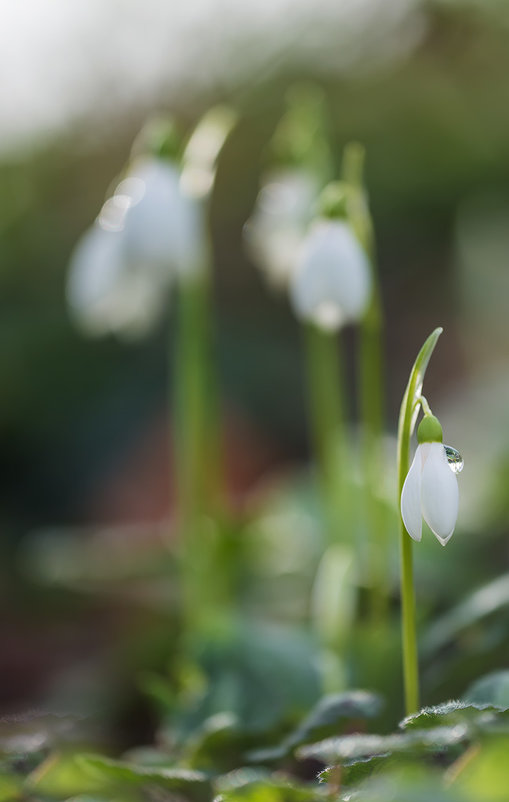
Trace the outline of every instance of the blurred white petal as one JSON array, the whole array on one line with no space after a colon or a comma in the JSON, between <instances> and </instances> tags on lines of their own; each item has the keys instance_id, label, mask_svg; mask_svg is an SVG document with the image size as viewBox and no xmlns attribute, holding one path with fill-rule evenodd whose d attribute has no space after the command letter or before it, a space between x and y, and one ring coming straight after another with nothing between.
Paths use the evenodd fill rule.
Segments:
<instances>
[{"instance_id":1,"label":"blurred white petal","mask_svg":"<svg viewBox=\"0 0 509 802\"><path fill-rule=\"evenodd\" d=\"M95 223L80 239L71 257L67 287L67 297L73 316L78 324L86 333L97 336L115 332L133 336L140 336L148 330L159 312L164 298L159 285L155 283L149 275L133 269L125 261L123 233L108 231Z\"/></svg>"},{"instance_id":2,"label":"blurred white petal","mask_svg":"<svg viewBox=\"0 0 509 802\"><path fill-rule=\"evenodd\" d=\"M297 267L292 276L290 288L292 303L297 316L304 320L311 322L327 330L337 330L344 324L360 319L370 298L371 288L371 275L367 257L348 224L337 220L320 220L314 225L304 241Z\"/></svg>"},{"instance_id":3,"label":"blurred white petal","mask_svg":"<svg viewBox=\"0 0 509 802\"><path fill-rule=\"evenodd\" d=\"M264 271L270 283L277 288L287 287L298 260L298 256L306 230L313 217L319 192L318 182L310 172L302 169L296 169L273 173L260 191L258 196L253 214L245 227L245 238L251 257L258 267Z\"/></svg>"},{"instance_id":4,"label":"blurred white petal","mask_svg":"<svg viewBox=\"0 0 509 802\"><path fill-rule=\"evenodd\" d=\"M132 201L126 210L123 229L124 233L123 243L127 259L161 275L178 273L186 276L202 268L205 243L205 228L202 208L199 202L187 196L181 189L179 168L168 161L154 158L143 158L134 163L127 178L121 184L116 192L127 193L132 186Z\"/></svg>"}]
</instances>

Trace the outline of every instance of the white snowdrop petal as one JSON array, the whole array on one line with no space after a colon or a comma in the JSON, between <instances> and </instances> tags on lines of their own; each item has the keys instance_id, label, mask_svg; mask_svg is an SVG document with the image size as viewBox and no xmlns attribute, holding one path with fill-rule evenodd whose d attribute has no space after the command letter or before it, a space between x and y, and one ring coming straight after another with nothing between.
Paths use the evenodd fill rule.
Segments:
<instances>
[{"instance_id":1,"label":"white snowdrop petal","mask_svg":"<svg viewBox=\"0 0 509 802\"><path fill-rule=\"evenodd\" d=\"M431 443L428 456L422 469L421 484L421 505L423 517L443 546L452 535L457 520L459 499L458 486L456 475L450 470L444 448L441 443Z\"/></svg>"},{"instance_id":2,"label":"white snowdrop petal","mask_svg":"<svg viewBox=\"0 0 509 802\"><path fill-rule=\"evenodd\" d=\"M122 234L104 231L99 225L93 225L79 240L71 256L66 292L69 304L78 324L90 334L100 335L110 330L110 318L117 304L125 272L125 265L122 255Z\"/></svg>"},{"instance_id":3,"label":"white snowdrop petal","mask_svg":"<svg viewBox=\"0 0 509 802\"><path fill-rule=\"evenodd\" d=\"M371 287L371 271L365 253L350 228L344 223L337 221L329 225L328 232L329 259L335 267L333 274L334 280L334 296L341 307L345 320L355 320L360 317L369 299Z\"/></svg>"},{"instance_id":4,"label":"white snowdrop petal","mask_svg":"<svg viewBox=\"0 0 509 802\"><path fill-rule=\"evenodd\" d=\"M124 226L126 257L156 272L171 272L175 270L183 274L195 271L200 264L204 240L204 228L203 211L199 202L186 196L180 188L180 172L176 166L163 160L146 158L139 161L132 168L128 178L137 190L125 215ZM126 181L123 181L120 188L125 192ZM140 181L144 190L140 192Z\"/></svg>"},{"instance_id":5,"label":"white snowdrop petal","mask_svg":"<svg viewBox=\"0 0 509 802\"><path fill-rule=\"evenodd\" d=\"M315 209L319 186L315 177L307 171L300 169L279 171L271 174L259 193L253 214L246 224L244 231L245 240L251 257L258 267L266 272L267 278L275 287L286 288L296 267L302 242Z\"/></svg>"},{"instance_id":6,"label":"white snowdrop petal","mask_svg":"<svg viewBox=\"0 0 509 802\"><path fill-rule=\"evenodd\" d=\"M290 289L291 300L295 311L298 316L328 330L336 330L346 323L358 319L362 313L369 299L371 284L371 276L368 262L363 250L348 225L341 221L320 220L314 225L304 241L297 266L292 278Z\"/></svg>"},{"instance_id":7,"label":"white snowdrop petal","mask_svg":"<svg viewBox=\"0 0 509 802\"><path fill-rule=\"evenodd\" d=\"M422 535L421 490L422 452L421 454L422 446L418 445L412 464L405 480L401 496L401 512L404 524L408 533L415 541L420 542Z\"/></svg>"},{"instance_id":8,"label":"white snowdrop petal","mask_svg":"<svg viewBox=\"0 0 509 802\"><path fill-rule=\"evenodd\" d=\"M71 257L67 288L67 298L75 321L88 335L101 336L111 332L133 338L143 335L148 331L159 314L165 298L168 280L163 277L156 277L142 265L138 266L126 258L124 246L124 232L113 232L106 230L96 223L80 239Z\"/></svg>"}]
</instances>

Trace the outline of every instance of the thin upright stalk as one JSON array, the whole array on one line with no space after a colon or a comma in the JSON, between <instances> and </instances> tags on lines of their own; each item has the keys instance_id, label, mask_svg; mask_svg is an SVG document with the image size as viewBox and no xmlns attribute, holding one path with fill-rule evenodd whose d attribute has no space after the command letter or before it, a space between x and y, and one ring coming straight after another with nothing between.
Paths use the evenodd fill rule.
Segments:
<instances>
[{"instance_id":1,"label":"thin upright stalk","mask_svg":"<svg viewBox=\"0 0 509 802\"><path fill-rule=\"evenodd\" d=\"M356 143L351 143L345 149L342 167L342 173L347 191L347 212L349 220L370 261L372 277L371 299L360 325L358 372L360 415L362 426L362 462L367 493L366 510L370 539L368 547L369 561L369 571L372 589L372 610L374 618L383 618L387 607L387 544L386 517L383 513L379 499L383 470L382 442L384 427L384 410L385 406L383 380L384 373L383 346L383 309L378 276L375 264L374 234L363 183L364 159L364 148Z\"/></svg>"},{"instance_id":2,"label":"thin upright stalk","mask_svg":"<svg viewBox=\"0 0 509 802\"><path fill-rule=\"evenodd\" d=\"M415 601L412 554L412 540L407 532L400 511L399 518L401 570L402 649L405 707L407 716L413 713L419 708L419 682L417 640L415 614ZM401 495L404 483L410 467L410 442L415 425L421 400L421 394L424 375L432 353L442 329L437 327L426 340L417 357L411 372L400 410L398 430L398 509L400 510Z\"/></svg>"},{"instance_id":3,"label":"thin upright stalk","mask_svg":"<svg viewBox=\"0 0 509 802\"><path fill-rule=\"evenodd\" d=\"M175 414L174 419L174 458L177 493L177 506L184 614L188 622L195 620L203 606L205 586L210 590L214 583L213 578L207 579L207 571L211 570L213 539L205 524L206 517L216 517L220 511L224 489L220 439L220 428L217 384L214 372L212 325L210 303L210 279L208 269L182 281L179 288L174 379Z\"/></svg>"},{"instance_id":4,"label":"thin upright stalk","mask_svg":"<svg viewBox=\"0 0 509 802\"><path fill-rule=\"evenodd\" d=\"M306 359L309 415L312 441L318 467L320 487L324 503L327 522L327 542L334 540L337 534L334 530L336 504L343 471L342 456L344 449L344 408L341 349L337 337L322 331L312 324L306 324L304 328Z\"/></svg>"},{"instance_id":5,"label":"thin upright stalk","mask_svg":"<svg viewBox=\"0 0 509 802\"><path fill-rule=\"evenodd\" d=\"M417 642L415 616L415 602L412 547L413 543L404 526L403 521L400 514L400 550L401 572L401 604L402 626L402 647L405 708L407 716L419 709L419 683ZM398 444L398 500L400 500L404 482L410 467L409 453L411 432L409 427L405 426L400 436Z\"/></svg>"}]
</instances>

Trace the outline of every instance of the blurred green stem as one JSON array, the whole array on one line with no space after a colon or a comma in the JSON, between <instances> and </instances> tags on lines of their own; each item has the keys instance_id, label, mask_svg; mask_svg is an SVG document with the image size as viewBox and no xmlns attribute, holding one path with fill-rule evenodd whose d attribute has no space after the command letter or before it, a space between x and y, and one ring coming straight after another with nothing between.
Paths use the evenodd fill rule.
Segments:
<instances>
[{"instance_id":1,"label":"blurred green stem","mask_svg":"<svg viewBox=\"0 0 509 802\"><path fill-rule=\"evenodd\" d=\"M181 280L178 301L176 357L174 381L175 415L173 440L174 444L178 512L185 614L191 618L199 613L197 608L203 596L204 571L210 570L208 559L211 543L205 532L205 517L217 515L220 510L224 485L221 457L218 391L213 369L212 348L213 338L210 302L210 276L208 269Z\"/></svg>"},{"instance_id":2,"label":"blurred green stem","mask_svg":"<svg viewBox=\"0 0 509 802\"><path fill-rule=\"evenodd\" d=\"M376 619L384 618L387 612L388 588L387 526L386 517L380 499L380 486L383 482L383 463L382 444L384 428L383 347L383 309L374 251L374 234L363 183L364 159L364 148L356 143L351 143L343 150L342 177L346 185L347 211L348 219L370 260L372 277L372 292L370 302L360 325L359 389L362 430L362 463L367 494L366 509L369 530L371 535L368 547L370 584L372 588L372 615Z\"/></svg>"},{"instance_id":3,"label":"blurred green stem","mask_svg":"<svg viewBox=\"0 0 509 802\"><path fill-rule=\"evenodd\" d=\"M336 510L338 501L338 489L343 468L341 456L344 449L344 401L342 391L342 364L341 353L337 337L323 331L311 324L306 324L304 329L306 357L309 415L312 441L318 468L320 488L324 502L327 528L327 543L335 539Z\"/></svg>"}]
</instances>

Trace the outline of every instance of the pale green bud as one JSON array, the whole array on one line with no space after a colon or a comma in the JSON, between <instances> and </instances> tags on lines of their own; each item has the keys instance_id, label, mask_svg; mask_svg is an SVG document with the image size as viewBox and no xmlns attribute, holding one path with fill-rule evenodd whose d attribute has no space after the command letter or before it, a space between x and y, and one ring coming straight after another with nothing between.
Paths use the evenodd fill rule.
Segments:
<instances>
[{"instance_id":1,"label":"pale green bud","mask_svg":"<svg viewBox=\"0 0 509 802\"><path fill-rule=\"evenodd\" d=\"M417 439L419 443L430 443L434 442L443 443L443 436L442 427L438 419L433 415L425 415L418 428L417 433Z\"/></svg>"}]
</instances>

